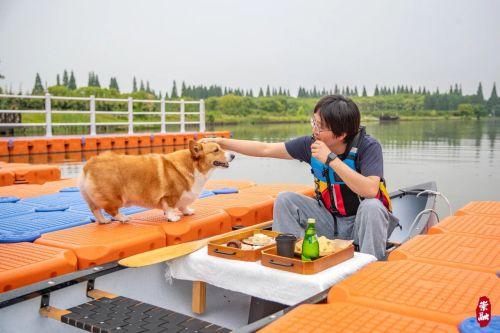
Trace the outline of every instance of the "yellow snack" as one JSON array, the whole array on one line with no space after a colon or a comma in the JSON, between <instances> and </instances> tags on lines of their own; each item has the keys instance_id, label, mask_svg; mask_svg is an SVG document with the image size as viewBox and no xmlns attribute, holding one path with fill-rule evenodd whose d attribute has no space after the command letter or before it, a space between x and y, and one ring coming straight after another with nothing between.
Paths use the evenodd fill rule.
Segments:
<instances>
[{"instance_id":1,"label":"yellow snack","mask_svg":"<svg viewBox=\"0 0 500 333\"><path fill-rule=\"evenodd\" d=\"M319 256L324 256L332 253L337 252L346 248L354 241L350 240L339 240L341 239L331 240L323 236L320 237L318 237L319 247ZM302 250L302 244L303 240L299 240L295 246L295 253L301 254Z\"/></svg>"}]
</instances>

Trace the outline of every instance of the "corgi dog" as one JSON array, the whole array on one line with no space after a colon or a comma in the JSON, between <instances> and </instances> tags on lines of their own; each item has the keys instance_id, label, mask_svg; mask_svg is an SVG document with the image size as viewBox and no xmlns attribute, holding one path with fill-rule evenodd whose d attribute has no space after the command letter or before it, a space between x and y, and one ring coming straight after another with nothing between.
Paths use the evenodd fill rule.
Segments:
<instances>
[{"instance_id":1,"label":"corgi dog","mask_svg":"<svg viewBox=\"0 0 500 333\"><path fill-rule=\"evenodd\" d=\"M199 143L192 140L188 144L189 149L180 150L169 154L120 155L110 151L91 158L85 165L79 180L79 187L82 195L96 219L97 223L105 224L111 222L103 216L101 209L123 224L130 219L118 211L120 207L135 205L153 209L162 209L168 221L176 222L180 219L179 211L184 215L191 215L195 212L190 206L197 198L214 169L219 168L227 168L235 156L221 149L219 145L213 142Z\"/></svg>"}]
</instances>

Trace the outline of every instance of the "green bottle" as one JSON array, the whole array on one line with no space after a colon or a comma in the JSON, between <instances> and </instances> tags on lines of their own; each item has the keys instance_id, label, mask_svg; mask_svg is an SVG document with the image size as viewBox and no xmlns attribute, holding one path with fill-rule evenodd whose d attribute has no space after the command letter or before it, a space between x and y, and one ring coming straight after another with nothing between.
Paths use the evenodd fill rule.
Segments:
<instances>
[{"instance_id":1,"label":"green bottle","mask_svg":"<svg viewBox=\"0 0 500 333\"><path fill-rule=\"evenodd\" d=\"M302 261L311 261L319 257L319 244L316 233L315 224L315 219L309 218L307 222L308 224L302 246L302 253L301 257Z\"/></svg>"}]
</instances>

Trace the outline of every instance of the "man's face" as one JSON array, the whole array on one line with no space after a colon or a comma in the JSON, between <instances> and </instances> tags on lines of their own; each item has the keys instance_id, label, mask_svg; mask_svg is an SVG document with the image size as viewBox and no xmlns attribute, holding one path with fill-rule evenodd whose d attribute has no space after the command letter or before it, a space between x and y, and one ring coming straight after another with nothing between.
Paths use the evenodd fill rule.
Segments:
<instances>
[{"instance_id":1,"label":"man's face","mask_svg":"<svg viewBox=\"0 0 500 333\"><path fill-rule=\"evenodd\" d=\"M321 116L320 118L319 112L316 112L311 119L311 124L314 137L317 140L323 141L328 147L333 147L343 142L344 134L338 137L329 129L327 125L322 123Z\"/></svg>"}]
</instances>

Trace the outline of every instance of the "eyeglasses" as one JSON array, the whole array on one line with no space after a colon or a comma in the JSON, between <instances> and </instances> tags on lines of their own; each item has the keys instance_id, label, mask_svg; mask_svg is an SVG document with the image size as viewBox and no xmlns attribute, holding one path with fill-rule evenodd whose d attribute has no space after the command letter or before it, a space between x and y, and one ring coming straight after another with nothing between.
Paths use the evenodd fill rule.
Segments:
<instances>
[{"instance_id":1,"label":"eyeglasses","mask_svg":"<svg viewBox=\"0 0 500 333\"><path fill-rule=\"evenodd\" d=\"M328 130L322 129L318 126L314 117L314 116L310 118L310 120L311 126L313 130L313 132L318 134L322 132L331 132L331 130Z\"/></svg>"}]
</instances>

